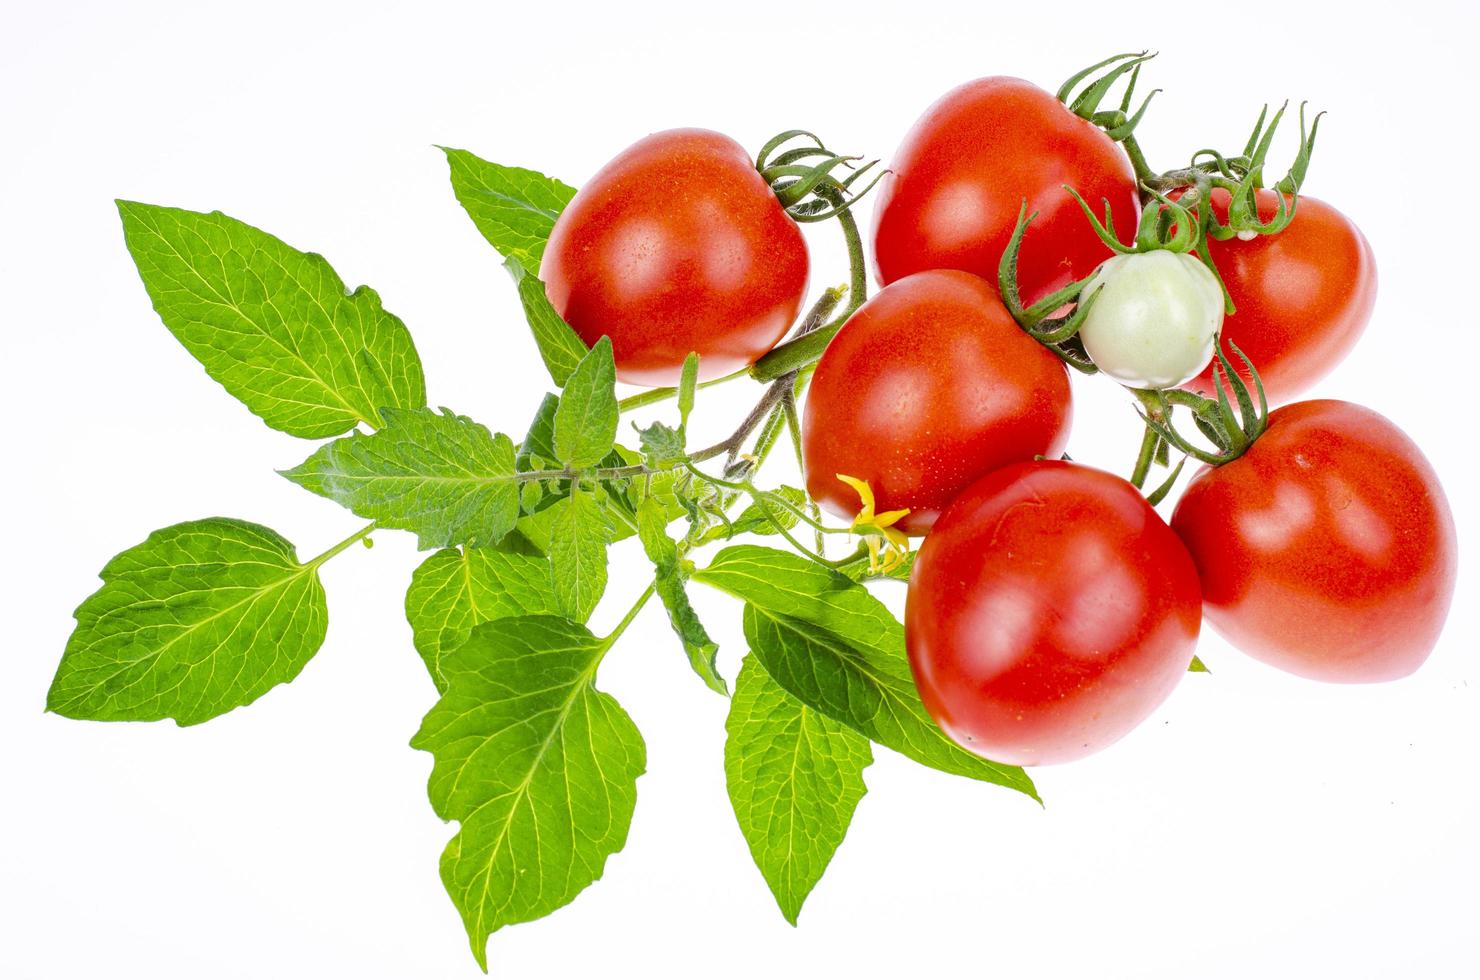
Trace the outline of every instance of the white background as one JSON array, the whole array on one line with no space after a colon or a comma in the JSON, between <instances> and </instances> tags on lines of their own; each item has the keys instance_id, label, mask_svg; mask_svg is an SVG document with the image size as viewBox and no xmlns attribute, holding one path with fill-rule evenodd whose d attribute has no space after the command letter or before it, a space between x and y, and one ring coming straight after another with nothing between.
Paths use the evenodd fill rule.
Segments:
<instances>
[{"instance_id":1,"label":"white background","mask_svg":"<svg viewBox=\"0 0 1480 980\"><path fill-rule=\"evenodd\" d=\"M435 694L411 645L400 598L417 557L410 536L388 533L325 566L332 623L326 645L295 683L205 726L85 724L42 714L45 691L80 602L106 559L164 524L221 513L267 523L312 555L357 527L359 520L275 476L312 447L267 428L211 382L155 318L122 244L113 197L227 212L328 257L349 284L370 283L415 332L434 401L518 434L545 386L509 282L453 198L437 143L579 181L636 137L678 124L719 128L752 147L784 127L814 127L834 146L887 156L920 109L949 87L980 74L1019 74L1049 86L1114 50L1160 48L1147 81L1165 88L1143 129L1152 162L1168 168L1202 146L1240 144L1261 102L1291 96L1330 110L1306 190L1348 211L1374 243L1383 279L1374 321L1361 347L1317 393L1364 402L1396 419L1428 452L1448 486L1465 548L1477 529L1472 408L1458 354L1474 356L1472 205L1474 5L1406 3L1372 16L1349 4L1207 17L1185 4L1168 19L1091 4L706 5L414 5L6 3L0 34L0 314L4 332L4 665L0 688L0 977L474 977L460 921L437 880L437 857L452 829L433 816L423 790L432 759L406 745ZM777 913L730 815L721 771L725 703L696 682L655 607L644 614L604 665L600 680L645 731L650 758L630 839L600 882L551 918L496 934L489 952L495 976L955 976L1064 978L1473 977L1480 874L1476 569L1464 551L1457 604L1439 648L1418 676L1382 687L1321 687L1246 661L1210 635L1200 647L1214 674L1189 677L1155 717L1114 749L1078 764L1035 772L1047 809L1004 790L938 775L881 750L851 832L794 930ZM1079 386L1074 456L1125 471L1137 446L1134 416L1114 386L1092 379ZM731 673L741 651L736 607L695 589ZM623 544L599 629L631 601L640 557ZM815 286L844 278L834 229L814 233ZM707 398L698 421L719 433L741 404Z\"/></svg>"}]
</instances>

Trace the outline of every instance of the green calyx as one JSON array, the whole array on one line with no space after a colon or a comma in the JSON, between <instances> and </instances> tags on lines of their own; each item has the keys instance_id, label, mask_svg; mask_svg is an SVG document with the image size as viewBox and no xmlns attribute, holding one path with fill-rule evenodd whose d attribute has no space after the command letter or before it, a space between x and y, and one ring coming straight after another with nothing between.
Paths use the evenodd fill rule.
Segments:
<instances>
[{"instance_id":1,"label":"green calyx","mask_svg":"<svg viewBox=\"0 0 1480 980\"><path fill-rule=\"evenodd\" d=\"M1228 344L1248 371L1253 387L1252 391L1230 362L1220 342L1213 368L1213 382L1218 398L1210 399L1181 389L1159 390L1131 389L1141 405L1140 414L1150 434L1185 455L1211 465L1223 465L1241 456L1266 429L1269 411L1265 391L1256 368L1236 345ZM1188 409L1198 430L1215 448L1211 451L1194 444L1175 429L1173 418L1176 406ZM1138 463L1137 474L1144 480L1144 468Z\"/></svg>"},{"instance_id":2,"label":"green calyx","mask_svg":"<svg viewBox=\"0 0 1480 980\"><path fill-rule=\"evenodd\" d=\"M1161 90L1152 90L1135 111L1130 111L1141 65L1155 57L1155 53L1142 51L1115 55L1076 73L1062 84L1055 97L1075 114L1103 129L1111 139L1120 142L1130 137L1143 117L1151 101ZM1102 110L1101 105L1119 80L1128 74L1129 79L1118 108ZM1102 74L1090 79L1100 69L1109 69Z\"/></svg>"},{"instance_id":3,"label":"green calyx","mask_svg":"<svg viewBox=\"0 0 1480 980\"><path fill-rule=\"evenodd\" d=\"M816 135L806 130L795 129L781 132L766 143L757 155L755 165L789 215L799 222L818 222L841 216L873 188L887 171L877 173L855 193L854 187L880 162L876 159L859 166L854 166L862 157L837 154L828 149ZM782 149L786 144L799 139L809 140L811 144ZM853 172L841 180L833 173L840 168Z\"/></svg>"},{"instance_id":4,"label":"green calyx","mask_svg":"<svg viewBox=\"0 0 1480 980\"><path fill-rule=\"evenodd\" d=\"M1215 149L1202 149L1193 155L1190 166L1160 173L1151 169L1134 136L1153 97L1161 90L1154 90L1132 111L1133 96L1142 65L1156 56L1145 51L1113 55L1073 75L1060 88L1055 95L1070 111L1100 128L1110 138L1123 146L1134 169L1146 206L1156 204L1160 195L1183 189L1182 205L1194 209L1216 186L1230 193L1227 221L1210 215L1199 221L1202 237L1223 240L1277 234L1294 218L1298 196L1309 166L1322 113L1317 113L1307 126L1305 102L1299 107L1300 135L1296 156L1285 175L1273 185L1279 196L1277 213L1267 222L1259 218L1256 193L1265 187L1264 168L1276 131L1288 107L1287 101L1270 117L1268 105L1264 106L1241 152L1228 156ZM1118 108L1100 108L1121 78L1128 80ZM1121 252L1112 241L1106 243Z\"/></svg>"},{"instance_id":5,"label":"green calyx","mask_svg":"<svg viewBox=\"0 0 1480 980\"><path fill-rule=\"evenodd\" d=\"M1086 352L1077 334L1099 294L1098 290L1082 300L1081 294L1093 275L1070 284L1025 307L1021 299L1017 275L1018 258L1024 234L1037 213L1028 213L1028 203L1024 198L1013 233L998 265L998 287L1004 305L1022 329L1071 367L1085 374L1095 374L1098 370ZM1052 315L1072 303L1073 309L1059 316Z\"/></svg>"},{"instance_id":6,"label":"green calyx","mask_svg":"<svg viewBox=\"0 0 1480 980\"><path fill-rule=\"evenodd\" d=\"M1267 221L1261 220L1257 205L1257 192L1265 187L1264 171L1273 136L1288 107L1285 102L1270 119L1267 104L1262 110L1241 153L1228 157L1214 149L1202 149L1193 155L1190 167L1164 173L1152 183L1160 191L1189 188L1182 200L1190 206L1207 199L1214 188L1224 189L1230 197L1226 222L1210 214L1205 222L1205 234L1219 241L1236 237L1247 240L1257 236L1276 234L1285 229L1294 218L1299 192L1309 168L1322 113L1318 113L1308 126L1304 102L1299 109L1300 137L1296 155L1285 175L1274 186L1278 197L1276 214Z\"/></svg>"},{"instance_id":7,"label":"green calyx","mask_svg":"<svg viewBox=\"0 0 1480 980\"><path fill-rule=\"evenodd\" d=\"M1112 210L1108 199L1102 199L1105 219L1100 219L1076 189L1068 185L1062 186L1079 205L1102 243L1118 254L1130 254L1161 250L1177 253L1195 252L1201 242L1203 229L1199 217L1180 202L1165 195L1148 184L1142 187L1150 199L1144 205L1134 244L1126 246L1118 237L1114 224Z\"/></svg>"}]
</instances>

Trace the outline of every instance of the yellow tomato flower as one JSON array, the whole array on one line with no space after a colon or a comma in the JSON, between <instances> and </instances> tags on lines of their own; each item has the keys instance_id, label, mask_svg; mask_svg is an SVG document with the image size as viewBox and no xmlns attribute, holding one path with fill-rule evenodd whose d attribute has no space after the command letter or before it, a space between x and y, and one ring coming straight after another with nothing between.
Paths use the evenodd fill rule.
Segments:
<instances>
[{"instance_id":1,"label":"yellow tomato flower","mask_svg":"<svg viewBox=\"0 0 1480 980\"><path fill-rule=\"evenodd\" d=\"M888 572L903 562L908 553L908 537L893 525L910 512L908 508L889 511L880 514L875 512L875 499L871 488L867 481L843 474L836 474L837 478L849 486L859 494L861 507L851 526L855 530L863 530L862 537L869 551L871 573Z\"/></svg>"}]
</instances>

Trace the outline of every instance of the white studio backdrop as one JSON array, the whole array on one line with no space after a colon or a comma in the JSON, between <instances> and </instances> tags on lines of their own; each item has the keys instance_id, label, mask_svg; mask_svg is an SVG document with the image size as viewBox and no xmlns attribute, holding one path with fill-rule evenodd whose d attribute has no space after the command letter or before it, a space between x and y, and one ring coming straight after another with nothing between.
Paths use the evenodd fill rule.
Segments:
<instances>
[{"instance_id":1,"label":"white studio backdrop","mask_svg":"<svg viewBox=\"0 0 1480 980\"><path fill-rule=\"evenodd\" d=\"M452 829L433 816L424 793L432 758L406 746L434 695L401 612L403 589L418 559L411 536L393 532L325 567L332 622L327 643L296 682L205 726L87 724L42 714L45 692L80 602L105 560L161 525L220 513L266 523L311 555L358 527L357 518L275 476L311 447L267 428L212 383L156 319L125 250L112 198L224 211L328 258L349 284L369 283L415 333L434 403L519 433L545 384L507 277L452 197L438 143L580 182L617 151L648 132L685 124L720 129L752 147L784 127L815 128L834 146L886 157L923 107L954 84L984 74L1018 74L1051 88L1074 70L1118 50L1160 49L1145 81L1164 88L1141 132L1152 161L1168 167L1195 148L1240 143L1262 102L1292 97L1329 109L1306 190L1349 213L1373 242L1382 276L1376 316L1361 346L1314 394L1363 401L1394 419L1427 451L1447 486L1461 531L1461 581L1447 632L1425 669L1398 684L1349 688L1306 683L1244 659L1209 633L1199 649L1214 674L1189 677L1151 720L1114 748L1077 764L1034 772L1047 808L1002 789L941 776L881 750L850 833L794 930L779 916L730 815L722 773L725 704L693 678L656 607L644 612L600 674L645 733L650 757L629 842L596 885L551 918L495 934L489 960L496 977L970 976L1047 978L1474 977L1480 811L1473 751L1480 741L1475 535L1480 532L1467 361L1474 349L1472 214L1466 169L1480 152L1469 115L1477 15L1472 4L1295 5L1253 15L1180 7L1167 18L1095 4L736 5L4 3L0 35L0 319L4 332L4 671L0 686L0 973L5 978L457 978L477 975L459 920L437 877L437 858ZM1108 382L1076 379L1075 458L1125 472L1139 437L1129 404ZM737 605L694 588L731 677L742 652ZM835 229L811 228L816 288L846 278ZM744 393L702 398L694 424L719 435ZM632 578L617 572L598 629L630 602ZM639 567L630 542L613 550L614 569ZM898 610L904 589L881 587Z\"/></svg>"}]
</instances>

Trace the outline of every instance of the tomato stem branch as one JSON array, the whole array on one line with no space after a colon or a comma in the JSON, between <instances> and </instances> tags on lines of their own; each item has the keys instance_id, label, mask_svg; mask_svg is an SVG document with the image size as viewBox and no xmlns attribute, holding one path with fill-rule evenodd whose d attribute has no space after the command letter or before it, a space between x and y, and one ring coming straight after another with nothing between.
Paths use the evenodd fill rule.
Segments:
<instances>
[{"instance_id":1,"label":"tomato stem branch","mask_svg":"<svg viewBox=\"0 0 1480 980\"><path fill-rule=\"evenodd\" d=\"M1148 424L1145 429L1137 460L1130 481L1137 489L1143 489L1146 480L1161 443L1160 435Z\"/></svg>"}]
</instances>

